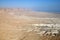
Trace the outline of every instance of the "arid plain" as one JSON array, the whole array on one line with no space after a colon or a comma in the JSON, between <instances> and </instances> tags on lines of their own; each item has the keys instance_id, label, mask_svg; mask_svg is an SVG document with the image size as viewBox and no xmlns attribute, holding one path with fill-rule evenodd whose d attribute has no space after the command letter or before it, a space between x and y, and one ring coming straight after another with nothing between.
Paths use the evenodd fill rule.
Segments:
<instances>
[{"instance_id":1,"label":"arid plain","mask_svg":"<svg viewBox=\"0 0 60 40\"><path fill-rule=\"evenodd\" d=\"M9 8L1 8L0 11L0 40L60 40L60 36L48 36L50 35L46 36L40 36L40 35L36 33L37 32L31 29L35 29L34 28L32 25L33 24L60 24L60 14L51 13L47 12L38 12L32 11L28 9L24 9L12 8L7 9ZM31 30L33 31L28 31L29 29ZM31 25L29 25L30 23Z\"/></svg>"}]
</instances>

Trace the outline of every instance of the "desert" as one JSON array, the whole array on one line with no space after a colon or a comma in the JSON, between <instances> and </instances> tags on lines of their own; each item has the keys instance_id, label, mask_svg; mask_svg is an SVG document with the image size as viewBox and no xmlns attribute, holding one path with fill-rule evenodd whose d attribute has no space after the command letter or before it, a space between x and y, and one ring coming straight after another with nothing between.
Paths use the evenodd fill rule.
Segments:
<instances>
[{"instance_id":1,"label":"desert","mask_svg":"<svg viewBox=\"0 0 60 40\"><path fill-rule=\"evenodd\" d=\"M26 10L22 8L22 9L21 8L0 8L0 40L60 40L60 26L58 25L59 29L51 29L54 30L54 31L51 32L57 32L55 30L59 30L59 33L57 35L54 35L53 37L51 33L50 34L46 34L47 33L51 31L45 31L45 32L41 32L41 30L39 29L40 26L38 25L37 26L32 25L35 24L36 25L36 24L54 24L55 25L55 24L60 24L60 14L48 13L48 12L36 12L29 9L27 9ZM42 31L44 31L43 28ZM48 28L46 27L45 29ZM49 30L49 29L46 29ZM43 27L43 26L42 27ZM57 27L57 26L56 26ZM45 33L45 34L44 33ZM41 34L41 35L40 35ZM46 35L45 34L46 34Z\"/></svg>"}]
</instances>

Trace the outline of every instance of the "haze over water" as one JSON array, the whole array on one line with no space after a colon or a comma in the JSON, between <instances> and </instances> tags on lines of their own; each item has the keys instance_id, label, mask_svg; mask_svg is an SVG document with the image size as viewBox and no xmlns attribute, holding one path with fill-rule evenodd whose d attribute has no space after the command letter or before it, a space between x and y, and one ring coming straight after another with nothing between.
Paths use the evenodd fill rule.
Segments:
<instances>
[{"instance_id":1,"label":"haze over water","mask_svg":"<svg viewBox=\"0 0 60 40\"><path fill-rule=\"evenodd\" d=\"M33 11L37 11L50 12L60 12L60 0L0 0L0 8L29 8L33 10Z\"/></svg>"}]
</instances>

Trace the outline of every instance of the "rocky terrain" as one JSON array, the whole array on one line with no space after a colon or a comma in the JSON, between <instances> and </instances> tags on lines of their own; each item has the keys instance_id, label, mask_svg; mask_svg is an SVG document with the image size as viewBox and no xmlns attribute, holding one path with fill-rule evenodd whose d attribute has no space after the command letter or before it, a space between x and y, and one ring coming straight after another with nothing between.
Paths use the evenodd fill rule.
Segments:
<instances>
[{"instance_id":1,"label":"rocky terrain","mask_svg":"<svg viewBox=\"0 0 60 40\"><path fill-rule=\"evenodd\" d=\"M48 13L47 12L35 12L30 10L30 11L29 10L26 10L26 11L25 10L20 10L20 9L0 9L0 40L60 40L60 33L58 35L55 36L52 36L52 35L44 35L44 33L39 33L40 32L40 29L37 26L35 27L35 26L32 25L32 24L60 24L60 14ZM40 34L43 34L42 36ZM36 27L37 27L37 28Z\"/></svg>"}]
</instances>

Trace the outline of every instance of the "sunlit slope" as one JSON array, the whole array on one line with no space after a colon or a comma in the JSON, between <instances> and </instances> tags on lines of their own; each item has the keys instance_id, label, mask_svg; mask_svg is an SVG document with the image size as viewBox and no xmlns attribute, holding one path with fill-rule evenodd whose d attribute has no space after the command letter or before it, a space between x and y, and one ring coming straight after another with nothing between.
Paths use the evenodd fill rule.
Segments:
<instances>
[{"instance_id":1,"label":"sunlit slope","mask_svg":"<svg viewBox=\"0 0 60 40\"><path fill-rule=\"evenodd\" d=\"M44 24L52 23L50 24L55 23L53 24L58 23L56 24L60 23L60 21L59 14L51 14L53 13L49 14L51 13L38 12L31 12L33 11L27 12L28 11L22 12L17 12L19 11L15 12L11 11L9 12L5 11L7 12L3 11L0 11L0 40L45 40L43 39L49 40L47 39L52 40L60 40L60 37L59 36L55 37L47 36L40 36L39 34L35 34L37 33L33 31L29 32L26 32L25 28L28 27L28 30L30 28L34 28L30 26L32 25L27 25L30 24L41 24L44 23L42 24L46 23ZM22 30L23 29L25 30ZM57 39L57 37L58 37L58 38Z\"/></svg>"}]
</instances>

